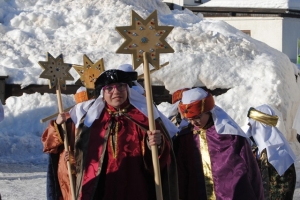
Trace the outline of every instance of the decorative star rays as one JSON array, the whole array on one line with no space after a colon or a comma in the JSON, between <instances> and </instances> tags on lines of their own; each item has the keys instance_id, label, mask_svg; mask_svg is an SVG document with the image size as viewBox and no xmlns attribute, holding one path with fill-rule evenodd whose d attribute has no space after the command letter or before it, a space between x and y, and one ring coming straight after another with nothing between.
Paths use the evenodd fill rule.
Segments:
<instances>
[{"instance_id":1,"label":"decorative star rays","mask_svg":"<svg viewBox=\"0 0 300 200\"><path fill-rule=\"evenodd\" d=\"M49 85L50 89L56 86L56 91L58 103L59 113L63 113L64 112L62 103L61 92L61 87L66 90L66 85L65 81L68 80L74 80L74 79L69 72L72 66L72 64L64 63L62 54L61 54L56 58L54 58L51 54L47 52L47 62L41 61L37 63L44 69L45 69L40 76L40 78L44 78L49 79ZM68 172L72 197L73 200L75 200L75 193L73 177L71 171L71 166L70 161L67 161ZM68 152L69 146L67 132L66 124L62 122L61 127L62 125L62 131L64 138L64 147L67 152Z\"/></svg>"},{"instance_id":2,"label":"decorative star rays","mask_svg":"<svg viewBox=\"0 0 300 200\"><path fill-rule=\"evenodd\" d=\"M88 89L95 89L95 85L94 84L96 80L103 71L105 70L104 66L103 57L94 64L85 54L83 57L83 61L84 65L83 66L77 65L73 65L73 68L77 71L80 76L80 79L83 85Z\"/></svg>"},{"instance_id":3,"label":"decorative star rays","mask_svg":"<svg viewBox=\"0 0 300 200\"><path fill-rule=\"evenodd\" d=\"M38 63L44 70L40 76L40 78L44 78L49 79L49 87L50 89L54 87L55 86L59 85L64 89L66 89L66 85L65 81L68 80L74 80L74 79L69 72L72 66L72 64L64 63L63 59L63 55L61 54L56 58L54 58L48 51L47 54L47 61L39 61Z\"/></svg>"},{"instance_id":4,"label":"decorative star rays","mask_svg":"<svg viewBox=\"0 0 300 200\"><path fill-rule=\"evenodd\" d=\"M117 53L132 54L133 64L133 68L136 69L143 63L143 54L145 51L148 55L148 62L157 70L160 68L159 63L160 53L173 53L174 51L170 45L164 40L170 32L174 28L170 26L158 26L157 11L155 11L145 20L139 16L136 12L132 10L132 14L131 21L132 25L128 26L116 27L116 29L125 40L125 41L119 48L116 52Z\"/></svg>"}]
</instances>

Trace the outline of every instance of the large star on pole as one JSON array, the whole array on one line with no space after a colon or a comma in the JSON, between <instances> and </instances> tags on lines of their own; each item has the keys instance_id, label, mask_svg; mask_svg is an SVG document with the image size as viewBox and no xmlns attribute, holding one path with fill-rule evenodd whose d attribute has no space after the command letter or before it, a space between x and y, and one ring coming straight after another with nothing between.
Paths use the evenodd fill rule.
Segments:
<instances>
[{"instance_id":1,"label":"large star on pole","mask_svg":"<svg viewBox=\"0 0 300 200\"><path fill-rule=\"evenodd\" d=\"M41 73L40 78L44 78L49 79L49 87L50 89L59 84L63 89L66 89L66 80L75 80L69 72L72 66L72 64L64 63L63 59L63 55L61 54L56 58L54 58L48 51L47 53L47 61L39 61L38 64L45 70Z\"/></svg>"},{"instance_id":2,"label":"large star on pole","mask_svg":"<svg viewBox=\"0 0 300 200\"><path fill-rule=\"evenodd\" d=\"M119 33L125 40L125 41L119 48L115 53L132 54L132 58L133 68L137 69L142 62L143 64L143 52L146 52L148 55L148 62L157 70L160 68L159 63L160 53L173 53L174 51L170 45L164 40L170 32L174 28L170 26L158 26L157 12L156 10L148 16L145 20L139 16L136 12L132 10L131 23L133 24L130 26L126 26L116 27L116 29Z\"/></svg>"},{"instance_id":3,"label":"large star on pole","mask_svg":"<svg viewBox=\"0 0 300 200\"><path fill-rule=\"evenodd\" d=\"M92 62L86 55L83 56L83 61L84 65L83 66L77 65L73 65L73 68L77 71L80 76L80 79L83 85L88 89L95 89L95 85L94 84L96 80L105 69L104 66L103 58L102 58L95 63Z\"/></svg>"}]
</instances>

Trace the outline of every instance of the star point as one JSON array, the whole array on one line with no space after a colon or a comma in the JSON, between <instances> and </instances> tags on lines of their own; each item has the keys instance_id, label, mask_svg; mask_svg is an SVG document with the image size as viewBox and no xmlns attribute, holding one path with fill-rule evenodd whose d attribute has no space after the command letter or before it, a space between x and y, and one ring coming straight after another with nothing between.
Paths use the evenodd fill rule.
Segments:
<instances>
[{"instance_id":1,"label":"star point","mask_svg":"<svg viewBox=\"0 0 300 200\"><path fill-rule=\"evenodd\" d=\"M64 63L62 54L55 58L48 52L47 53L47 61L39 61L38 64L45 70L41 73L40 78L50 79L49 80L49 87L50 89L59 84L63 89L66 89L66 80L75 80L69 72L72 66L72 64Z\"/></svg>"},{"instance_id":2,"label":"star point","mask_svg":"<svg viewBox=\"0 0 300 200\"><path fill-rule=\"evenodd\" d=\"M103 58L102 58L95 63L94 63L89 59L87 55L83 55L83 61L84 65L83 66L77 65L73 65L73 67L77 72L80 76L80 79L83 85L88 89L95 89L95 85L94 84L96 80L100 75L103 71L105 71Z\"/></svg>"},{"instance_id":3,"label":"star point","mask_svg":"<svg viewBox=\"0 0 300 200\"><path fill-rule=\"evenodd\" d=\"M133 24L130 26L126 26L116 27L116 29L119 33L125 40L125 41L119 48L115 53L132 54L132 58L133 68L136 69L143 63L143 53L146 52L148 57L148 61L154 68L158 70L159 68L160 53L172 53L174 52L173 48L164 40L174 27L169 26L159 26L158 23L157 12L156 10L148 16L145 20L132 10L131 23Z\"/></svg>"}]
</instances>

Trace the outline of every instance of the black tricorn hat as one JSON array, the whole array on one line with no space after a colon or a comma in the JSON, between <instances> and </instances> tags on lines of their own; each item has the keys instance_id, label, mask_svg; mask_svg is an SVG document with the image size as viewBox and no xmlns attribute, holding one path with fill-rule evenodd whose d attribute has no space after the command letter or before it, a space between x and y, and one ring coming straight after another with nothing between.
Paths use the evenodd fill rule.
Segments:
<instances>
[{"instance_id":1,"label":"black tricorn hat","mask_svg":"<svg viewBox=\"0 0 300 200\"><path fill-rule=\"evenodd\" d=\"M132 87L132 81L136 80L137 78L137 71L135 74L132 72L125 72L121 70L113 69L109 69L111 70L107 70L100 74L100 75L95 82L95 96L99 96L100 94L101 89L105 86L112 83L126 83L130 86L128 87Z\"/></svg>"}]
</instances>

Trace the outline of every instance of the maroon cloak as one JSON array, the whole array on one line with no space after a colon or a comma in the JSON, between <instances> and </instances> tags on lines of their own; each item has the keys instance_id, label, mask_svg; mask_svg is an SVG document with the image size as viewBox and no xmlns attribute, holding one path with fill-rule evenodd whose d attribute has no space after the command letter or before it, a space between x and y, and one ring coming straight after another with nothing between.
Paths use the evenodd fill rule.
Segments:
<instances>
[{"instance_id":1,"label":"maroon cloak","mask_svg":"<svg viewBox=\"0 0 300 200\"><path fill-rule=\"evenodd\" d=\"M78 140L76 145L77 149L82 150L81 158L77 160L78 168L77 179L78 187L80 194L80 199L123 200L131 200L135 199L144 200L152 200L156 199L156 195L152 165L152 157L151 152L147 145L147 137L146 130L148 130L148 118L137 109L131 105L127 106L124 113L120 116L114 116L110 114L116 111L114 108L109 106L104 109L98 120L95 120L90 128L86 127L79 131ZM162 175L169 166L172 161L171 156L173 151L171 146L171 142L160 123L156 123L156 129L160 130L163 134L162 144L159 150L159 159ZM170 191L171 187L167 186ZM83 151L87 148L87 152ZM177 178L177 174L173 177ZM175 198L167 198L171 200Z\"/></svg>"}]
</instances>

